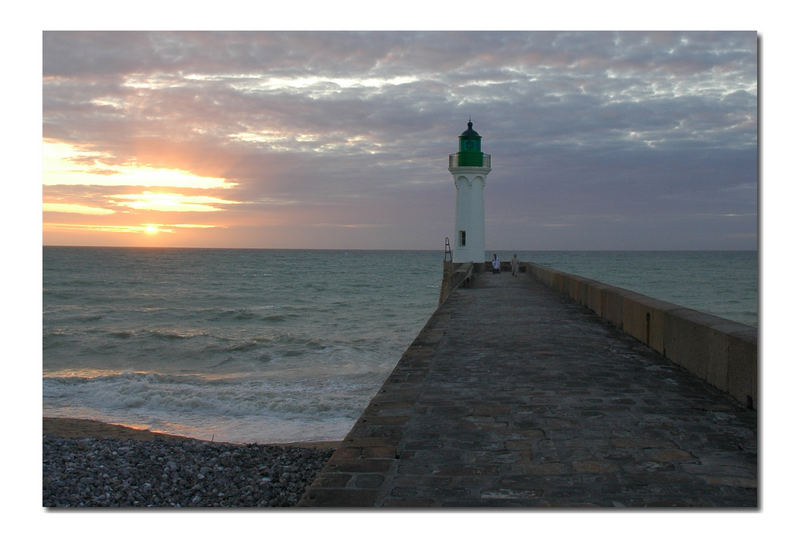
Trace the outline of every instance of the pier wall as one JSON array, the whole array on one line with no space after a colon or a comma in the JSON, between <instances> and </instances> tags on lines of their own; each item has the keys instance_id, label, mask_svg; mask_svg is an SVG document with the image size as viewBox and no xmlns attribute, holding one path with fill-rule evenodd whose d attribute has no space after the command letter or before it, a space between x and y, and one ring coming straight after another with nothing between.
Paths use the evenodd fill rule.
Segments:
<instances>
[{"instance_id":1,"label":"pier wall","mask_svg":"<svg viewBox=\"0 0 800 538\"><path fill-rule=\"evenodd\" d=\"M468 286L475 270L475 264L469 263L463 263L457 264L451 261L445 261L443 267L443 276L440 291L439 305L443 303L454 289L464 286Z\"/></svg>"},{"instance_id":2,"label":"pier wall","mask_svg":"<svg viewBox=\"0 0 800 538\"><path fill-rule=\"evenodd\" d=\"M720 389L730 394L748 407L756 408L758 399L758 338L757 329L743 324L656 299L628 290L527 262L521 262L527 275L568 296L578 303L588 307L601 317L676 363Z\"/></svg>"}]
</instances>

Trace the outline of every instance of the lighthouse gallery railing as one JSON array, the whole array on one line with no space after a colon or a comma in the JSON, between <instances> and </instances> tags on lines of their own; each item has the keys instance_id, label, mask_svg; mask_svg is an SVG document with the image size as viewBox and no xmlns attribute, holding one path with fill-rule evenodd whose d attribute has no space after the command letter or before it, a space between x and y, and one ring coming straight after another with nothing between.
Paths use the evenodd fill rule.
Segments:
<instances>
[{"instance_id":1,"label":"lighthouse gallery railing","mask_svg":"<svg viewBox=\"0 0 800 538\"><path fill-rule=\"evenodd\" d=\"M449 168L454 168L458 167L458 152L453 154L449 154ZM483 157L482 166L480 167L487 168L491 168L491 155L483 153Z\"/></svg>"}]
</instances>

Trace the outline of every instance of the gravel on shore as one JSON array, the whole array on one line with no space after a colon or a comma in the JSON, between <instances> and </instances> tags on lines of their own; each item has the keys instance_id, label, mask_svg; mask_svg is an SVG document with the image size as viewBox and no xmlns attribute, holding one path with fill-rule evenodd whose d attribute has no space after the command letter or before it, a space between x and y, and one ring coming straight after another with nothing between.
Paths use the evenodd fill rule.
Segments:
<instances>
[{"instance_id":1,"label":"gravel on shore","mask_svg":"<svg viewBox=\"0 0 800 538\"><path fill-rule=\"evenodd\" d=\"M294 506L332 454L333 450L256 444L238 445L185 439L173 440L156 439L143 441L126 439L68 438L44 434L43 439L43 507L249 507Z\"/></svg>"}]
</instances>

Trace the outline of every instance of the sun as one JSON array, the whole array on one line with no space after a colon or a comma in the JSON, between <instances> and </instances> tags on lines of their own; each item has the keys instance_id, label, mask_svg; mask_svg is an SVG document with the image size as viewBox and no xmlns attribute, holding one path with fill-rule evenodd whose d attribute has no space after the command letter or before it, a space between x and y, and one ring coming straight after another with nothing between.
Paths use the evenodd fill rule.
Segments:
<instances>
[{"instance_id":1,"label":"sun","mask_svg":"<svg viewBox=\"0 0 800 538\"><path fill-rule=\"evenodd\" d=\"M144 230L145 234L150 235L155 235L159 232L159 228L158 225L148 224L144 225Z\"/></svg>"}]
</instances>

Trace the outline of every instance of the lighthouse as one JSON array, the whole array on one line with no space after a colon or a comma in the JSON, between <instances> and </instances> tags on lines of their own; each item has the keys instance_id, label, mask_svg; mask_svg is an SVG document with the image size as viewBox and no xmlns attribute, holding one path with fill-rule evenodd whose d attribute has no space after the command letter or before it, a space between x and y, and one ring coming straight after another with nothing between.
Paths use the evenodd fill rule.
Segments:
<instances>
[{"instance_id":1,"label":"lighthouse","mask_svg":"<svg viewBox=\"0 0 800 538\"><path fill-rule=\"evenodd\" d=\"M481 137L473 128L471 118L466 129L459 137L459 152L449 155L449 170L452 175L457 190L455 228L453 252L453 261L457 263L480 262L485 261L485 234L483 193L486 177L491 170L491 156L481 151Z\"/></svg>"}]
</instances>

